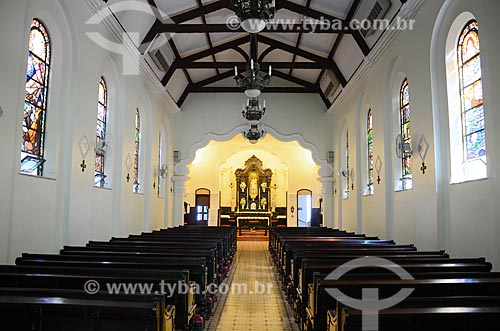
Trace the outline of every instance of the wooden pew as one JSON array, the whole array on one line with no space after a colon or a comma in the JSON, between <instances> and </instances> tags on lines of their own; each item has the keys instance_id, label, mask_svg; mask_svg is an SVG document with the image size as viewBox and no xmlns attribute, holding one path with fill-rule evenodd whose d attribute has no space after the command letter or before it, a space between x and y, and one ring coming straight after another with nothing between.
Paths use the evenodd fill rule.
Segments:
<instances>
[{"instance_id":1,"label":"wooden pew","mask_svg":"<svg viewBox=\"0 0 500 331\"><path fill-rule=\"evenodd\" d=\"M0 319L3 330L68 330L77 331L100 330L111 330L134 331L140 330L157 331L175 331L175 326L172 318L175 313L175 307L170 305L164 306L161 296L155 295L133 296L118 296L111 298L106 295L97 295L90 297L81 291L29 288L0 288Z\"/></svg>"},{"instance_id":2,"label":"wooden pew","mask_svg":"<svg viewBox=\"0 0 500 331\"><path fill-rule=\"evenodd\" d=\"M424 308L435 302L435 298L447 298L462 297L462 302L457 302L460 306L469 299L472 307L474 300L483 297L500 297L500 277L496 276L481 278L452 278L420 277L414 280L388 279L375 279L371 277L366 279L320 280L316 283L316 290L317 296L312 303L308 306L307 311L312 330L325 330L327 326L327 310L336 309L336 316L340 317L341 324L345 326L350 311L356 311L340 303L325 291L329 288L336 288L348 296L361 299L360 293L362 288L374 288L378 290L381 298L386 298L396 293L402 288L410 288L415 289L408 298L395 308L409 308L415 302L421 302L415 308ZM487 298L496 311L500 311L500 303ZM353 317L350 330L359 330L355 326L360 319ZM443 307L456 307L450 298ZM381 312L394 316L396 312L389 309ZM449 328L443 330L455 330ZM399 327L403 330L400 324Z\"/></svg>"}]
</instances>

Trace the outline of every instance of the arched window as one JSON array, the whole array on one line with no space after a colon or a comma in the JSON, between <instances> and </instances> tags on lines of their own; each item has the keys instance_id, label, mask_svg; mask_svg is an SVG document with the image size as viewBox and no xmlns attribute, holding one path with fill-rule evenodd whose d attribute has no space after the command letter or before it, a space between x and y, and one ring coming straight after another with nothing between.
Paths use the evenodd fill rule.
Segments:
<instances>
[{"instance_id":1,"label":"arched window","mask_svg":"<svg viewBox=\"0 0 500 331\"><path fill-rule=\"evenodd\" d=\"M409 83L407 78L405 78L401 86L400 93L400 115L400 132L402 139L403 144L409 144L411 147L411 135L410 126L411 122L410 109L410 94ZM401 173L402 187L403 190L410 189L412 186L412 158L411 153L407 153L403 152L402 155Z\"/></svg>"},{"instance_id":2,"label":"arched window","mask_svg":"<svg viewBox=\"0 0 500 331\"><path fill-rule=\"evenodd\" d=\"M23 124L22 142L21 151L21 166L20 171L27 174L41 176L43 172L45 135L47 104L50 72L51 56L51 49L50 38L44 25L38 19L32 19L29 41L29 49L26 79Z\"/></svg>"},{"instance_id":3,"label":"arched window","mask_svg":"<svg viewBox=\"0 0 500 331\"><path fill-rule=\"evenodd\" d=\"M478 24L476 20L470 20L463 29L458 40L457 51L458 60L459 88L461 104L461 109L463 152L463 162L465 179L474 179L486 177L486 143L482 79L481 63L479 39Z\"/></svg>"},{"instance_id":4,"label":"arched window","mask_svg":"<svg viewBox=\"0 0 500 331\"><path fill-rule=\"evenodd\" d=\"M374 192L374 167L373 144L373 116L372 111L370 108L367 115L367 160L367 194L371 196Z\"/></svg>"},{"instance_id":5,"label":"arched window","mask_svg":"<svg viewBox=\"0 0 500 331\"><path fill-rule=\"evenodd\" d=\"M140 180L139 175L140 155L141 133L141 128L140 113L138 108L136 109L135 124L135 137L134 142L135 140L134 161L134 179L133 190L136 194L140 192Z\"/></svg>"},{"instance_id":6,"label":"arched window","mask_svg":"<svg viewBox=\"0 0 500 331\"><path fill-rule=\"evenodd\" d=\"M104 78L101 76L100 78L99 87L97 111L96 143L95 168L95 187L103 187L105 183L106 174L105 173L105 165L106 157L105 150L106 138L106 134L108 114L108 95L107 86Z\"/></svg>"},{"instance_id":7,"label":"arched window","mask_svg":"<svg viewBox=\"0 0 500 331\"><path fill-rule=\"evenodd\" d=\"M344 188L344 199L348 199L350 196L350 172L349 147L349 134L348 130L346 131L345 152L344 150L345 156L345 169L343 174L344 178L345 187Z\"/></svg>"}]
</instances>

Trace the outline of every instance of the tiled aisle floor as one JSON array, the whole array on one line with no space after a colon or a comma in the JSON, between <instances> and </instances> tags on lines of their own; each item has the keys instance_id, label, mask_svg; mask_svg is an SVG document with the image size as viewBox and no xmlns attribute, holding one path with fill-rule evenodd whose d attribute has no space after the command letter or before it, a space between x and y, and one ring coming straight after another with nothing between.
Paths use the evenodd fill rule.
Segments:
<instances>
[{"instance_id":1,"label":"tiled aisle floor","mask_svg":"<svg viewBox=\"0 0 500 331\"><path fill-rule=\"evenodd\" d=\"M238 253L239 255L234 276L231 285L231 290L227 296L216 330L219 331L228 331L232 330L243 331L262 331L266 330L277 331L293 330L290 327L290 322L283 304L279 285L276 280L270 260L267 241L238 241ZM247 284L247 293L243 290L237 291L237 284ZM260 289L256 286L256 282L262 285ZM262 294L257 292L265 288Z\"/></svg>"}]
</instances>

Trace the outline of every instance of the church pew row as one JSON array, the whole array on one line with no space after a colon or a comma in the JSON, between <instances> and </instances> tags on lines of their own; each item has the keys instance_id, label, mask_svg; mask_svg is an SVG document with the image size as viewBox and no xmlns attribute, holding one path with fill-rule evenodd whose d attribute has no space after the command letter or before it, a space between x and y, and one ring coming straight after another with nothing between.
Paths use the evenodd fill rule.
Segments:
<instances>
[{"instance_id":1,"label":"church pew row","mask_svg":"<svg viewBox=\"0 0 500 331\"><path fill-rule=\"evenodd\" d=\"M189 281L197 284L200 288L205 289L209 284L207 281L207 271L204 259L183 257L179 258L147 258L134 256L122 257L114 257L106 255L94 256L96 255L62 255L40 254L30 254L24 253L22 256L16 259L16 265L46 266L67 267L83 267L88 268L98 267L104 265L108 268L148 269L177 270L187 270L189 273ZM201 292L196 297L196 303L199 305L203 303L205 298Z\"/></svg>"},{"instance_id":2,"label":"church pew row","mask_svg":"<svg viewBox=\"0 0 500 331\"><path fill-rule=\"evenodd\" d=\"M221 256L221 251L218 249L216 244L207 243L203 242L199 243L189 243L189 247L186 247L187 243L182 241L174 242L165 241L129 240L123 239L106 242L102 241L91 241L86 244L86 247L101 250L105 249L122 250L127 250L137 252L142 252L146 251L153 252L167 252L171 251L178 252L187 252L191 249L207 251L213 252L214 256L214 261L210 269L214 271L220 281L221 277L226 276L229 270L228 265L233 257L228 255L227 257Z\"/></svg>"},{"instance_id":3,"label":"church pew row","mask_svg":"<svg viewBox=\"0 0 500 331\"><path fill-rule=\"evenodd\" d=\"M185 227L158 232L154 236L142 234L155 240L142 239L142 235L130 241L124 240L119 246L109 242L102 242L102 246L95 250L91 247L67 247L60 251L61 255L43 254L24 254L16 260L17 266L0 266L0 288L8 292L0 298L1 305L12 306L11 322L19 321L27 312L19 302L32 302L31 309L37 313L40 321L44 321L44 327L32 328L28 330L57 330L57 323L72 323L76 325L72 330L95 322L99 325L110 325L116 319L116 327L102 328L100 330L192 330L195 313L208 317L210 311L205 304L209 302L205 293L208 285L223 277L217 272L228 268L236 248L235 229L210 228L207 232L202 231L208 228L197 229ZM141 316L135 325L132 321L125 329L119 326L119 314L127 315L127 307L131 306L129 317L138 316L132 309L143 309L136 303L138 296L130 294L130 287L121 287L121 292L111 294L102 289L110 284L132 284L134 289L140 289L141 285L154 294L145 296L155 313L153 317ZM93 295L85 294L82 290L88 280L96 280L101 287L101 291ZM186 284L188 291L179 291L180 284ZM62 301L57 299L62 290L66 296ZM117 309L112 308L115 302L121 303ZM26 293L42 293L29 297ZM49 320L53 328L45 328ZM177 240L172 245L167 244L171 240ZM170 230L176 234L170 237ZM61 313L51 315L52 311ZM110 247L110 251L102 250ZM91 303L96 303L93 309ZM46 304L43 308L40 303ZM136 241L142 242L136 245Z\"/></svg>"},{"instance_id":4,"label":"church pew row","mask_svg":"<svg viewBox=\"0 0 500 331\"><path fill-rule=\"evenodd\" d=\"M113 258L128 257L140 259L159 258L181 259L185 261L191 259L201 259L200 263L206 266L206 282L209 284L215 282L217 277L215 259L215 252L210 250L180 249L171 249L167 250L161 249L156 250L151 249L135 248L134 246L114 247L105 247L65 246L60 252L60 256L100 256Z\"/></svg>"},{"instance_id":5,"label":"church pew row","mask_svg":"<svg viewBox=\"0 0 500 331\"><path fill-rule=\"evenodd\" d=\"M313 230L293 229L271 229L269 248L279 272L286 276L282 278L283 285L296 312L296 318L301 330L362 330L361 324L362 320L361 313L336 301L325 289L339 288L343 280L351 281L350 286L345 292L354 297L361 298L361 289L370 287L382 290L384 298L396 293L402 286L399 279L392 271L380 267L361 267L351 270L339 280L324 280L328 275L345 263L360 257L374 256L381 257L401 266L416 279L412 284L416 289L409 298L393 309L384 312L382 330L419 330L431 326L424 323L420 328L411 328L412 319L399 313L408 311L415 316L420 310L422 319L443 326L443 322L453 313L464 312L463 319L465 325L487 325L488 321L498 319L500 303L491 298L500 297L500 274L491 273L492 265L483 258L471 259L452 259L443 251L419 251L412 245L398 245L394 243L378 241L364 235L354 235L330 229L318 228ZM450 297L463 297L462 307L450 304ZM455 329L458 330L476 330L481 328L471 327ZM456 330L450 328L437 328L436 330ZM435 309L424 310L427 304ZM400 326L404 319L405 327Z\"/></svg>"},{"instance_id":6,"label":"church pew row","mask_svg":"<svg viewBox=\"0 0 500 331\"><path fill-rule=\"evenodd\" d=\"M0 289L0 318L3 330L37 331L54 330L68 330L77 331L100 330L144 331L148 330L175 331L174 324L175 306L170 305L164 306L161 296L156 295L126 296L116 296L112 298L106 295L97 295L90 297L81 290L61 290L37 288L4 288Z\"/></svg>"},{"instance_id":7,"label":"church pew row","mask_svg":"<svg viewBox=\"0 0 500 331\"><path fill-rule=\"evenodd\" d=\"M500 308L498 304L500 297L495 296L477 297L443 297L421 298L409 298L403 302L391 308L378 312L379 330L390 331L414 331L421 330L432 331L455 330L493 330L500 322ZM362 311L341 306L337 317L337 310L329 310L327 314L327 331L355 331L362 330L363 326L362 321L363 315ZM367 313L370 318L374 318L373 314Z\"/></svg>"},{"instance_id":8,"label":"church pew row","mask_svg":"<svg viewBox=\"0 0 500 331\"><path fill-rule=\"evenodd\" d=\"M327 326L327 311L335 308L343 321L342 327L345 331L345 325L351 323L351 330L362 330L355 327L354 324L359 325L359 319L355 318L351 322L348 316L352 309L336 301L325 289L336 288L348 297L361 299L361 289L376 289L380 298L387 298L395 294L402 288L410 288L414 290L399 308L412 306L412 299L419 298L421 303L416 307L423 308L429 307L436 297L452 298L460 296L465 300L458 307L475 307L474 303L483 298L488 301L493 308L500 312L500 302L491 300L492 297L500 298L500 276L480 278L421 278L413 280L389 279L350 279L331 281L333 280L319 280L316 284L315 292L317 296L306 308L311 330L325 330ZM483 330L475 325L471 330ZM399 325L399 330L403 331L408 330ZM443 330L454 330L448 327ZM454 307L457 303L448 306ZM392 308L397 309L398 305Z\"/></svg>"}]
</instances>

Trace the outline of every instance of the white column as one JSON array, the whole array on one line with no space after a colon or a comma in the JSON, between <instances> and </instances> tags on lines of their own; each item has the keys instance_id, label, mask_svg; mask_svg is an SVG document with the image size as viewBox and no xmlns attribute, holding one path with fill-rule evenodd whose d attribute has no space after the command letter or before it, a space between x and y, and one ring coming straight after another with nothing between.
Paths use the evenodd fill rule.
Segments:
<instances>
[{"instance_id":1,"label":"white column","mask_svg":"<svg viewBox=\"0 0 500 331\"><path fill-rule=\"evenodd\" d=\"M334 225L334 177L330 176L325 177L320 177L318 180L321 182L322 186L323 204L322 202L323 214L323 226L332 228Z\"/></svg>"},{"instance_id":2,"label":"white column","mask_svg":"<svg viewBox=\"0 0 500 331\"><path fill-rule=\"evenodd\" d=\"M173 227L182 226L184 223L184 202L185 184L189 177L187 176L179 176L175 175L172 177L173 183Z\"/></svg>"}]
</instances>

